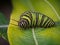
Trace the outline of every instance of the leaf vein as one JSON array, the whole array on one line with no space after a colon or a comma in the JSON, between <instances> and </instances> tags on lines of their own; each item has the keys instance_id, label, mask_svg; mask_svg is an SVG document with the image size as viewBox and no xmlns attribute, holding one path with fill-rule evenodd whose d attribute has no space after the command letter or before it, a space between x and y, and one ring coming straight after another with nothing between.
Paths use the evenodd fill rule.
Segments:
<instances>
[{"instance_id":1,"label":"leaf vein","mask_svg":"<svg viewBox=\"0 0 60 45\"><path fill-rule=\"evenodd\" d=\"M59 20L60 20L60 17L56 10L50 2L46 0L44 0L52 9L55 13Z\"/></svg>"},{"instance_id":2,"label":"leaf vein","mask_svg":"<svg viewBox=\"0 0 60 45\"><path fill-rule=\"evenodd\" d=\"M32 28L33 39L34 39L36 45L38 45L38 40L37 42L36 36L34 30L34 28Z\"/></svg>"}]
</instances>

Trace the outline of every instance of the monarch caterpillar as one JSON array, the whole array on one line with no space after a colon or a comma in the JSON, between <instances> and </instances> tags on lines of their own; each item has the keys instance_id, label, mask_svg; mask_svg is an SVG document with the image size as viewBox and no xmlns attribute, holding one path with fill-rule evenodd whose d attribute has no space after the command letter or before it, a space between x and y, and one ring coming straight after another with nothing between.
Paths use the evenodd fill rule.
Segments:
<instances>
[{"instance_id":1,"label":"monarch caterpillar","mask_svg":"<svg viewBox=\"0 0 60 45\"><path fill-rule=\"evenodd\" d=\"M47 28L51 27L55 25L55 23L52 19L45 15L38 12L30 11L26 11L28 12L24 12L20 17L20 20L18 22L18 26L22 28L27 28L38 27Z\"/></svg>"}]
</instances>

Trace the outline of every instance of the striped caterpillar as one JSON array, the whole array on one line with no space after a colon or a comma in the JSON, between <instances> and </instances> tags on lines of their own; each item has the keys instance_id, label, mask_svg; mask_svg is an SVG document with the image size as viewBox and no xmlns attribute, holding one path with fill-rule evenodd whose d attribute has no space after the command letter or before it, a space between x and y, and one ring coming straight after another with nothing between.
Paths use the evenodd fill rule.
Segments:
<instances>
[{"instance_id":1,"label":"striped caterpillar","mask_svg":"<svg viewBox=\"0 0 60 45\"><path fill-rule=\"evenodd\" d=\"M37 27L46 28L52 27L56 24L55 23L52 19L45 15L38 12L28 11L26 12L25 12L20 16L20 20L18 22L18 26L22 28L32 28L35 27L33 28Z\"/></svg>"}]
</instances>

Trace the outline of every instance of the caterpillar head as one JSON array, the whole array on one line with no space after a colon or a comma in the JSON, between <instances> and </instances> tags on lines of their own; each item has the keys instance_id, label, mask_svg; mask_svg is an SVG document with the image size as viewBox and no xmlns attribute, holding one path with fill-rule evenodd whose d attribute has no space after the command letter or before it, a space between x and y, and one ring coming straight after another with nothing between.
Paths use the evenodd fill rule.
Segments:
<instances>
[{"instance_id":1,"label":"caterpillar head","mask_svg":"<svg viewBox=\"0 0 60 45\"><path fill-rule=\"evenodd\" d=\"M29 24L27 20L23 19L20 19L20 22L18 22L18 26L22 28L24 28L28 27Z\"/></svg>"}]
</instances>

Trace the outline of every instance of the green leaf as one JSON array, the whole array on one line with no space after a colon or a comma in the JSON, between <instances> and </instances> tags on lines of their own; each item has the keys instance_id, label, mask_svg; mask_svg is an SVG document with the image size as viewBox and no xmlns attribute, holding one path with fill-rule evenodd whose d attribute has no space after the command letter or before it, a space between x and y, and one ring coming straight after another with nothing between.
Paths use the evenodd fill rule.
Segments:
<instances>
[{"instance_id":1,"label":"green leaf","mask_svg":"<svg viewBox=\"0 0 60 45\"><path fill-rule=\"evenodd\" d=\"M8 24L8 21L2 12L0 12L0 37L1 35L3 39L4 38L6 41L7 39L7 28L3 28L3 24L4 25Z\"/></svg>"},{"instance_id":2,"label":"green leaf","mask_svg":"<svg viewBox=\"0 0 60 45\"><path fill-rule=\"evenodd\" d=\"M57 5L55 5L55 4L60 4L59 0L57 0L55 2L53 0L50 1L50 0L49 1L48 0L12 0L13 6L14 8L12 14L11 14L10 23L8 28L8 38L10 43L10 45L60 45L60 19L58 17L59 16L59 12L58 9L55 8L59 8L60 9L60 7L57 7ZM19 26L15 26L15 25L18 25L18 23L15 21L12 20L13 19L19 21L20 16L24 12L28 10L34 10L42 13L46 15L55 21L56 25L55 27L51 27L51 28L33 28L31 29L31 28L30 29L21 29ZM54 9L50 6L51 5L54 7ZM50 3L50 5L46 1L48 1ZM15 24L15 25L12 25L12 24ZM56 3L54 4L54 3ZM54 11L54 10L56 10ZM55 11L57 11L55 12ZM56 13L58 13L56 14ZM58 16L57 15L58 14ZM13 23L11 24L11 23ZM54 5L55 5L55 6ZM58 5L59 6L59 5Z\"/></svg>"}]
</instances>

